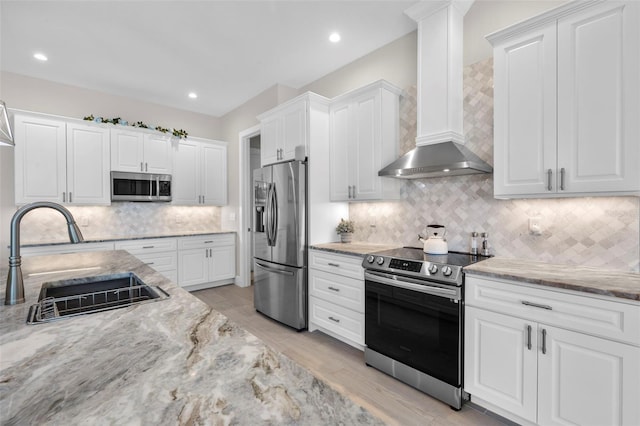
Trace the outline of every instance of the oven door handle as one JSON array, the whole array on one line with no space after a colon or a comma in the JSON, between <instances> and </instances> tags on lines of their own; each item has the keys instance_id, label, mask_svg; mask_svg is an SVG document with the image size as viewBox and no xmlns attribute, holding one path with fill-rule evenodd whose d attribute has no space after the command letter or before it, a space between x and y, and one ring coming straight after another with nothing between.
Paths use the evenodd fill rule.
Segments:
<instances>
[{"instance_id":1,"label":"oven door handle","mask_svg":"<svg viewBox=\"0 0 640 426\"><path fill-rule=\"evenodd\" d=\"M451 288L444 288L436 286L423 284L423 281L413 279L406 277L402 277L402 280L389 278L391 275L377 273L373 272L365 271L365 280L369 280L375 282L392 286L402 288L436 296L452 298L456 300L460 300L460 289L456 287L455 289Z\"/></svg>"}]
</instances>

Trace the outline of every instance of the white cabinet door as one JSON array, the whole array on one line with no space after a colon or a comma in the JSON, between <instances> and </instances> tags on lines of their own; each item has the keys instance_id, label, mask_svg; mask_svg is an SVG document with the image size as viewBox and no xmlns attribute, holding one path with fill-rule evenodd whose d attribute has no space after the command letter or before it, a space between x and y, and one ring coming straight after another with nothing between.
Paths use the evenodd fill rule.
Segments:
<instances>
[{"instance_id":1,"label":"white cabinet door","mask_svg":"<svg viewBox=\"0 0 640 426\"><path fill-rule=\"evenodd\" d=\"M144 134L143 140L144 162L144 172L163 174L171 174L172 170L172 159L171 140L170 136L162 134Z\"/></svg>"},{"instance_id":2,"label":"white cabinet door","mask_svg":"<svg viewBox=\"0 0 640 426\"><path fill-rule=\"evenodd\" d=\"M198 248L197 249L179 250L178 253L178 283L181 287L202 284L209 281L209 270L210 260L206 255L206 249Z\"/></svg>"},{"instance_id":3,"label":"white cabinet door","mask_svg":"<svg viewBox=\"0 0 640 426\"><path fill-rule=\"evenodd\" d=\"M235 244L234 246L218 247L210 249L209 253L211 265L209 281L218 281L235 277L235 269L236 264L235 257Z\"/></svg>"},{"instance_id":4,"label":"white cabinet door","mask_svg":"<svg viewBox=\"0 0 640 426\"><path fill-rule=\"evenodd\" d=\"M110 205L110 135L109 130L101 127L68 123L67 128L67 146L66 150L67 178L67 193L66 202L72 204L97 205Z\"/></svg>"},{"instance_id":5,"label":"white cabinet door","mask_svg":"<svg viewBox=\"0 0 640 426\"><path fill-rule=\"evenodd\" d=\"M545 332L545 353L538 352L539 386L538 400L539 408L538 423L546 425L640 425L640 414L638 396L640 392L640 348L540 324L541 331Z\"/></svg>"},{"instance_id":6,"label":"white cabinet door","mask_svg":"<svg viewBox=\"0 0 640 426\"><path fill-rule=\"evenodd\" d=\"M66 122L45 118L25 116L16 114L14 118L15 148L15 204L24 204L39 201L48 201L61 203L66 192Z\"/></svg>"},{"instance_id":7,"label":"white cabinet door","mask_svg":"<svg viewBox=\"0 0 640 426\"><path fill-rule=\"evenodd\" d=\"M373 200L382 198L381 179L378 175L378 171L386 165L381 163L382 143L381 121L385 118L381 116L381 94L379 89L360 96L352 103L352 111L353 131L349 158L353 161L351 182L353 186L352 197L357 200ZM386 141L386 143L395 143L393 141Z\"/></svg>"},{"instance_id":8,"label":"white cabinet door","mask_svg":"<svg viewBox=\"0 0 640 426\"><path fill-rule=\"evenodd\" d=\"M202 163L201 170L201 185L202 203L208 205L223 206L227 204L227 147L222 145L202 143L201 154Z\"/></svg>"},{"instance_id":9,"label":"white cabinet door","mask_svg":"<svg viewBox=\"0 0 640 426\"><path fill-rule=\"evenodd\" d=\"M558 170L565 175L559 191L581 192L638 191L640 184L640 143L640 66L639 5L636 1L625 4L617 2L609 2L558 20Z\"/></svg>"},{"instance_id":10,"label":"white cabinet door","mask_svg":"<svg viewBox=\"0 0 640 426\"><path fill-rule=\"evenodd\" d=\"M181 140L173 154L172 198L172 204L177 205L195 205L200 204L201 196L201 174L200 167L201 163L200 152L200 143L187 140Z\"/></svg>"},{"instance_id":11,"label":"white cabinet door","mask_svg":"<svg viewBox=\"0 0 640 426\"><path fill-rule=\"evenodd\" d=\"M350 137L351 133L349 128L350 122L349 116L350 112L349 104L341 104L343 105L332 106L330 110L330 161L329 165L330 177L330 193L331 201L348 201L351 197L351 179L350 174L354 167L349 161Z\"/></svg>"},{"instance_id":12,"label":"white cabinet door","mask_svg":"<svg viewBox=\"0 0 640 426\"><path fill-rule=\"evenodd\" d=\"M307 127L308 118L307 120L308 102L301 100L282 111L282 139L280 144L282 149L281 160L291 160L295 158L295 148L300 145L305 146L305 153L306 151L308 130Z\"/></svg>"},{"instance_id":13,"label":"white cabinet door","mask_svg":"<svg viewBox=\"0 0 640 426\"><path fill-rule=\"evenodd\" d=\"M111 130L111 171L136 172L144 172L144 157L143 136L142 132L116 128Z\"/></svg>"},{"instance_id":14,"label":"white cabinet door","mask_svg":"<svg viewBox=\"0 0 640 426\"><path fill-rule=\"evenodd\" d=\"M494 100L494 195L498 197L515 194L541 194L556 190L556 26L554 22L545 28L514 38L494 47Z\"/></svg>"},{"instance_id":15,"label":"white cabinet door","mask_svg":"<svg viewBox=\"0 0 640 426\"><path fill-rule=\"evenodd\" d=\"M261 121L261 165L263 166L275 163L279 161L279 150L280 148L279 143L281 120L278 116Z\"/></svg>"},{"instance_id":16,"label":"white cabinet door","mask_svg":"<svg viewBox=\"0 0 640 426\"><path fill-rule=\"evenodd\" d=\"M535 423L537 414L537 340L536 323L509 316L467 306L465 310L465 390L476 397Z\"/></svg>"}]
</instances>

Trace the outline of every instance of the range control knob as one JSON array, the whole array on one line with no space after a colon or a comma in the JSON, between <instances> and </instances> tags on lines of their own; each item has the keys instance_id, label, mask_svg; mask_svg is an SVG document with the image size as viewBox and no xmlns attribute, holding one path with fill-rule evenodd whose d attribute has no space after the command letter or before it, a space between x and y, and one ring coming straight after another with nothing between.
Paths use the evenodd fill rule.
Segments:
<instances>
[{"instance_id":1,"label":"range control knob","mask_svg":"<svg viewBox=\"0 0 640 426\"><path fill-rule=\"evenodd\" d=\"M384 262L384 258L380 256L380 257L377 258L377 263L378 265L382 265Z\"/></svg>"},{"instance_id":2,"label":"range control knob","mask_svg":"<svg viewBox=\"0 0 640 426\"><path fill-rule=\"evenodd\" d=\"M432 274L432 275L437 273L438 272L438 268L436 264L431 264L428 268L429 273Z\"/></svg>"},{"instance_id":3,"label":"range control knob","mask_svg":"<svg viewBox=\"0 0 640 426\"><path fill-rule=\"evenodd\" d=\"M367 262L369 263L373 263L375 259L376 258L372 255L369 255L367 258Z\"/></svg>"},{"instance_id":4,"label":"range control knob","mask_svg":"<svg viewBox=\"0 0 640 426\"><path fill-rule=\"evenodd\" d=\"M452 268L449 266L444 266L442 270L443 275L446 277L447 277L451 276L452 272Z\"/></svg>"}]
</instances>

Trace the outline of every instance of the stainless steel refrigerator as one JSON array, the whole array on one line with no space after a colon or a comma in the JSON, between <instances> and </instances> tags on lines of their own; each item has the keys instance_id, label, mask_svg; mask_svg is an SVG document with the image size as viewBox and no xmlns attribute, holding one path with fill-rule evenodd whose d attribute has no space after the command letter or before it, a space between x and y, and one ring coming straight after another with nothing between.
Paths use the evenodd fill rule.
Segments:
<instances>
[{"instance_id":1,"label":"stainless steel refrigerator","mask_svg":"<svg viewBox=\"0 0 640 426\"><path fill-rule=\"evenodd\" d=\"M299 330L307 328L307 228L306 163L298 161L292 161L263 167L253 171L254 205L254 224L253 228L254 258L254 306L256 310L280 322Z\"/></svg>"}]
</instances>

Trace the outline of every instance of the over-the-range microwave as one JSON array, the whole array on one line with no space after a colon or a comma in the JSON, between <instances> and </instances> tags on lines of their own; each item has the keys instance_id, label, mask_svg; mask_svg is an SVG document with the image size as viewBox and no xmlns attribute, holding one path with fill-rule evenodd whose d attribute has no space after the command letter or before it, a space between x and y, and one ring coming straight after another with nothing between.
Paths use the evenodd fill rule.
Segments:
<instances>
[{"instance_id":1,"label":"over-the-range microwave","mask_svg":"<svg viewBox=\"0 0 640 426\"><path fill-rule=\"evenodd\" d=\"M163 174L141 173L111 171L111 201L131 201L154 202L168 202L172 200L171 193L171 175Z\"/></svg>"}]
</instances>

